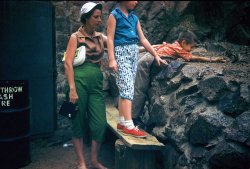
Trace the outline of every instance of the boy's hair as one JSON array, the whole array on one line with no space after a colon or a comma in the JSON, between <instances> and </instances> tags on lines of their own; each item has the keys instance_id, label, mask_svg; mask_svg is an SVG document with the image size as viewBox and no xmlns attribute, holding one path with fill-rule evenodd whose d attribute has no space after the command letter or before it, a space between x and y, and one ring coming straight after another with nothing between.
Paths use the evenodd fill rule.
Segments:
<instances>
[{"instance_id":1,"label":"boy's hair","mask_svg":"<svg viewBox=\"0 0 250 169\"><path fill-rule=\"evenodd\" d=\"M188 30L184 30L186 31L182 31L179 35L177 40L180 44L183 40L185 40L187 44L197 43L197 39L196 35L192 32Z\"/></svg>"}]
</instances>

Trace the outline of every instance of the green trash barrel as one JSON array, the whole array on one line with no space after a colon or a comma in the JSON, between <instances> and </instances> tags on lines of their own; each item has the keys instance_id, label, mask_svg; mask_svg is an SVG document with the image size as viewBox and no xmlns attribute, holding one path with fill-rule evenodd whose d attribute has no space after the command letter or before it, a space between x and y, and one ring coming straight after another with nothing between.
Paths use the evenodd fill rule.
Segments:
<instances>
[{"instance_id":1,"label":"green trash barrel","mask_svg":"<svg viewBox=\"0 0 250 169\"><path fill-rule=\"evenodd\" d=\"M0 80L0 164L0 168L5 169L16 169L25 166L30 163L30 113L29 90L28 81L24 80L7 80L9 81Z\"/></svg>"}]
</instances>

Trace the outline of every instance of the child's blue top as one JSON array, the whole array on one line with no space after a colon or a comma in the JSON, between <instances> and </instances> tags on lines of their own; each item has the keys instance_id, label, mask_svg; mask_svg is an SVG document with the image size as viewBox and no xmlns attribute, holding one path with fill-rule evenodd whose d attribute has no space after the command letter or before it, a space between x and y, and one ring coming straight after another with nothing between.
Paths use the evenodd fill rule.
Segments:
<instances>
[{"instance_id":1,"label":"child's blue top","mask_svg":"<svg viewBox=\"0 0 250 169\"><path fill-rule=\"evenodd\" d=\"M127 18L117 6L111 13L115 18L116 20L116 25L114 39L114 46L122 45L127 44L134 44L139 42L139 38L138 36L137 29L138 17L135 15L134 15L132 11L130 12L129 13Z\"/></svg>"}]
</instances>

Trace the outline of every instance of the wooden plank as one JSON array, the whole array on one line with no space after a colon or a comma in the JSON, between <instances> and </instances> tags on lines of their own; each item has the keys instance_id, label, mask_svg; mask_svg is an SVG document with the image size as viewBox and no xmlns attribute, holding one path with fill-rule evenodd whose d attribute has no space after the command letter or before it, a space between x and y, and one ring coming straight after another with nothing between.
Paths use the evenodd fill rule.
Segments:
<instances>
[{"instance_id":1,"label":"wooden plank","mask_svg":"<svg viewBox=\"0 0 250 169\"><path fill-rule=\"evenodd\" d=\"M122 132L117 131L116 127L117 125L118 113L119 115L118 109L113 106L109 104L107 104L106 107L106 115L108 126L117 136L119 138L129 147L134 149L143 150L160 150L164 148L165 146L165 145L161 143L153 136L148 133L146 138L136 138L132 136L127 136L122 134Z\"/></svg>"}]
</instances>

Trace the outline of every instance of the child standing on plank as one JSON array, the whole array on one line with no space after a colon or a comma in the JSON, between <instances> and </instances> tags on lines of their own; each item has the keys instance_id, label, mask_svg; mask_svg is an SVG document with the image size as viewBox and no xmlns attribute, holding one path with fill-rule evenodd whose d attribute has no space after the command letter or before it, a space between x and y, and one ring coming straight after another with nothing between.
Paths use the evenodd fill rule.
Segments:
<instances>
[{"instance_id":1,"label":"child standing on plank","mask_svg":"<svg viewBox=\"0 0 250 169\"><path fill-rule=\"evenodd\" d=\"M109 61L109 67L114 71L117 85L119 89L119 96L120 94L118 105L119 113L119 117L117 125L117 130L121 131L126 135L131 135L137 137L146 137L146 133L140 130L136 127L134 125L131 114L133 95L134 97L134 85L137 68L138 52L139 52L137 44L140 40L141 43L149 53L153 55L158 65L162 64L167 64L167 62L161 59L148 41L145 37L142 31L141 25L136 15L132 11L138 3L137 1L120 1L117 8L112 11L108 19L107 32L107 41Z\"/></svg>"}]
</instances>

